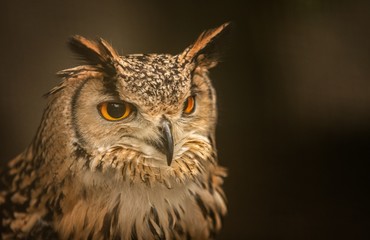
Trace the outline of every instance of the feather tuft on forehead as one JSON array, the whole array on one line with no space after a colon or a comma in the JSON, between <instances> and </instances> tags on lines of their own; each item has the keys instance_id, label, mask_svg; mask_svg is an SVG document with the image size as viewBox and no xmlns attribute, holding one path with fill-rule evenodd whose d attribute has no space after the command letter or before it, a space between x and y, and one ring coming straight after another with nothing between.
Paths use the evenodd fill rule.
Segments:
<instances>
[{"instance_id":1,"label":"feather tuft on forehead","mask_svg":"<svg viewBox=\"0 0 370 240\"><path fill-rule=\"evenodd\" d=\"M73 52L75 52L80 58L86 62L91 65L97 65L102 67L105 73L109 75L115 75L117 71L116 66L120 59L119 55L108 42L101 38L99 40L95 41L90 40L78 35L76 35L71 38L69 42L69 46Z\"/></svg>"},{"instance_id":2,"label":"feather tuft on forehead","mask_svg":"<svg viewBox=\"0 0 370 240\"><path fill-rule=\"evenodd\" d=\"M224 23L224 24L216 28L205 31L199 36L197 40L182 53L179 56L179 61L195 62L198 66L202 66L209 69L217 65L219 56L218 57L219 52L217 50L218 40L227 33L230 29L230 23Z\"/></svg>"}]
</instances>

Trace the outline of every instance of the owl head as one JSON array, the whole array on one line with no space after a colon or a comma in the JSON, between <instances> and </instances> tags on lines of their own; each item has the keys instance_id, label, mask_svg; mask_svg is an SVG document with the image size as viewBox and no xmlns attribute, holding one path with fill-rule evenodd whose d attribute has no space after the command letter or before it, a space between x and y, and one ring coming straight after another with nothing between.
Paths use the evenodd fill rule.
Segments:
<instances>
[{"instance_id":1,"label":"owl head","mask_svg":"<svg viewBox=\"0 0 370 240\"><path fill-rule=\"evenodd\" d=\"M58 73L65 79L61 85L53 89L49 95L56 96L60 92L69 92L69 102L64 110L71 120L65 121L72 129L72 136L69 141L72 149L82 166L95 171L119 171L122 176L134 179L138 177L143 181L150 179L159 179L162 174L178 175L179 180L195 176L216 161L215 141L214 136L216 120L216 101L215 92L208 75L208 70L217 64L218 59L214 51L217 40L228 27L227 23L216 28L202 33L195 42L178 55L162 54L135 54L120 56L109 43L102 39L92 41L80 36L73 36L68 45L87 64Z\"/></svg>"}]
</instances>

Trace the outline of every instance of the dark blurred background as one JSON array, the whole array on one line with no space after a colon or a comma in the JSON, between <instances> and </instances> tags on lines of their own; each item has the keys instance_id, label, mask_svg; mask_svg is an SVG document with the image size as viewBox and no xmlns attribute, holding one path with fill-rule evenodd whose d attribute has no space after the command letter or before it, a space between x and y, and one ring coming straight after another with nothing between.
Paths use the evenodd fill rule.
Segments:
<instances>
[{"instance_id":1,"label":"dark blurred background","mask_svg":"<svg viewBox=\"0 0 370 240\"><path fill-rule=\"evenodd\" d=\"M70 35L77 34L89 37L102 36L114 45L122 54L147 52L178 53L194 40L201 31L231 20L234 26L223 61L211 74L219 99L219 122L217 134L220 162L229 168L229 176L224 184L229 201L229 212L219 239L370 239L370 178L369 173L370 145L370 1L333 1L311 0L253 1L173 1L8 1L1 2L0 27L0 79L1 137L0 158L4 163L20 152L30 143L39 123L45 102L41 96L58 83L55 72L79 64L64 44Z\"/></svg>"}]
</instances>

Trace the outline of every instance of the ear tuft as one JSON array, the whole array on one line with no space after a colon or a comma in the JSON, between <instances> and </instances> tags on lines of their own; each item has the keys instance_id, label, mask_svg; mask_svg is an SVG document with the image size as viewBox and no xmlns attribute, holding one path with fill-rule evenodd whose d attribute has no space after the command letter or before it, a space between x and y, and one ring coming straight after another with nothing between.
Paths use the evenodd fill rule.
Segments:
<instances>
[{"instance_id":1,"label":"ear tuft","mask_svg":"<svg viewBox=\"0 0 370 240\"><path fill-rule=\"evenodd\" d=\"M205 31L199 36L197 40L182 53L179 56L179 62L184 60L190 62L196 62L197 65L203 66L207 68L211 68L217 65L218 61L218 55L219 53L217 47L220 38L229 32L231 24L227 22L216 28Z\"/></svg>"},{"instance_id":2,"label":"ear tuft","mask_svg":"<svg viewBox=\"0 0 370 240\"><path fill-rule=\"evenodd\" d=\"M119 61L119 57L118 53L114 50L112 46L103 39L99 39L98 41L94 41L90 40L78 35L74 35L76 36L71 37L68 43L71 50L79 56L83 60L87 62L88 64L102 67L106 73L110 75L114 75L116 73L115 62Z\"/></svg>"}]
</instances>

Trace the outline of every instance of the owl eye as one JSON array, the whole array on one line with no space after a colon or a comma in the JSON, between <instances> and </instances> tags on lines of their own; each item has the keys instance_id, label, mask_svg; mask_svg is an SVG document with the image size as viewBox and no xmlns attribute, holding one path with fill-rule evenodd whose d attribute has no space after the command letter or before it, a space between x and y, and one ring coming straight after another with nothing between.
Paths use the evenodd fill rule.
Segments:
<instances>
[{"instance_id":1,"label":"owl eye","mask_svg":"<svg viewBox=\"0 0 370 240\"><path fill-rule=\"evenodd\" d=\"M183 113L188 114L190 114L194 112L195 108L195 98L194 96L190 96L185 100L183 108Z\"/></svg>"},{"instance_id":2,"label":"owl eye","mask_svg":"<svg viewBox=\"0 0 370 240\"><path fill-rule=\"evenodd\" d=\"M117 121L122 120L130 116L133 111L133 106L130 104L126 102L104 102L98 105L98 109L100 113L103 118L109 121Z\"/></svg>"}]
</instances>

